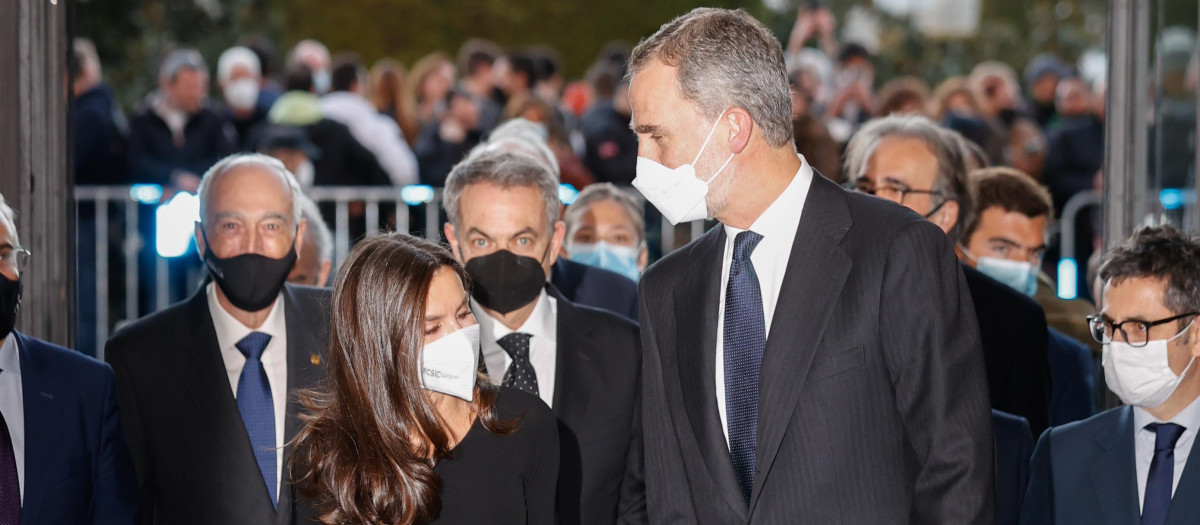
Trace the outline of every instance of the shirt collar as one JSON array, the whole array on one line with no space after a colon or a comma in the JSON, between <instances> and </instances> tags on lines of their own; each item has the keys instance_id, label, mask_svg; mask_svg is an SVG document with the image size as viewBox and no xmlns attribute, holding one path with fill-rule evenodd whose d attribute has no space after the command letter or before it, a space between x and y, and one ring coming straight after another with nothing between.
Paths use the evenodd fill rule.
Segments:
<instances>
[{"instance_id":1,"label":"shirt collar","mask_svg":"<svg viewBox=\"0 0 1200 525\"><path fill-rule=\"evenodd\" d=\"M537 338L542 338L552 343L556 342L556 315L557 305L544 289L540 293L533 311L527 320L516 330L510 329L498 320L487 314L475 300L471 299L472 310L477 313L476 317L481 328L481 340L486 344L494 343L508 334L515 332L525 333Z\"/></svg>"},{"instance_id":2,"label":"shirt collar","mask_svg":"<svg viewBox=\"0 0 1200 525\"><path fill-rule=\"evenodd\" d=\"M801 167L785 189L751 225L750 230L763 236L763 241L775 242L779 240L793 240L797 231L805 200L812 181L813 173L811 167L800 154ZM744 230L724 224L727 242L731 242L736 235Z\"/></svg>"},{"instance_id":3,"label":"shirt collar","mask_svg":"<svg viewBox=\"0 0 1200 525\"><path fill-rule=\"evenodd\" d=\"M268 316L263 325L256 329L248 327L235 318L220 305L216 294L215 283L209 283L206 287L209 308L218 340L218 344L221 349L233 348L243 338L253 332L260 332L268 334L274 339L286 333L282 292L277 298Z\"/></svg>"},{"instance_id":4,"label":"shirt collar","mask_svg":"<svg viewBox=\"0 0 1200 525\"><path fill-rule=\"evenodd\" d=\"M1135 434L1139 431L1144 430L1146 425L1157 422L1162 423L1175 423L1185 428L1185 430L1200 430L1200 398L1197 398L1172 418L1167 421L1160 421L1154 416L1141 407L1135 406L1133 411L1134 415Z\"/></svg>"},{"instance_id":5,"label":"shirt collar","mask_svg":"<svg viewBox=\"0 0 1200 525\"><path fill-rule=\"evenodd\" d=\"M20 376L20 364L17 339L14 333L10 333L5 339L3 345L0 345L0 373Z\"/></svg>"}]
</instances>

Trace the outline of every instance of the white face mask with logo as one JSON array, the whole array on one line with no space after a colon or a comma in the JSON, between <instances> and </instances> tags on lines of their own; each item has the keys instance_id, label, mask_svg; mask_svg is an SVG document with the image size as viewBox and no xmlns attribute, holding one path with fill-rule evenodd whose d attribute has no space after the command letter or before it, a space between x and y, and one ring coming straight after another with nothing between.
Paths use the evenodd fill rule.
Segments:
<instances>
[{"instance_id":1,"label":"white face mask with logo","mask_svg":"<svg viewBox=\"0 0 1200 525\"><path fill-rule=\"evenodd\" d=\"M631 184L637 189L673 224L705 219L709 217L706 200L711 183L715 181L735 155L731 154L722 166L706 181L697 178L694 166L704 151L720 122L718 117L693 161L675 168L669 168L658 162L641 156L637 156L636 176Z\"/></svg>"},{"instance_id":2,"label":"white face mask with logo","mask_svg":"<svg viewBox=\"0 0 1200 525\"><path fill-rule=\"evenodd\" d=\"M1168 355L1168 344L1183 335L1195 323L1194 319L1183 330L1170 339L1150 341L1143 347L1134 347L1125 342L1113 341L1104 345L1102 363L1108 388L1126 404L1151 409L1155 408L1165 403L1175 391L1195 360L1194 356L1181 374L1177 375L1170 369Z\"/></svg>"},{"instance_id":3,"label":"white face mask with logo","mask_svg":"<svg viewBox=\"0 0 1200 525\"><path fill-rule=\"evenodd\" d=\"M472 401L477 371L480 348L480 336L479 325L475 324L447 335L423 347L420 363L422 388L456 397L468 401Z\"/></svg>"}]
</instances>

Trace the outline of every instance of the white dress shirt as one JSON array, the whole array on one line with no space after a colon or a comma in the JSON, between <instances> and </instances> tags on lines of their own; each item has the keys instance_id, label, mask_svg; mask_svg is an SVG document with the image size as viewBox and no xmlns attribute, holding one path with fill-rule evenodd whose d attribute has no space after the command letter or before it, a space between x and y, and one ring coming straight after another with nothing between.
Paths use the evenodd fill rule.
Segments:
<instances>
[{"instance_id":1,"label":"white dress shirt","mask_svg":"<svg viewBox=\"0 0 1200 525\"><path fill-rule=\"evenodd\" d=\"M769 337L774 313L804 205L812 181L813 171L801 155L801 168L781 194L751 225L750 230L763 236L750 258L760 284L766 333ZM723 339L726 293L736 236L744 230L724 224L726 238L722 263L720 297L716 331L715 374L716 398L722 430L728 443L728 425L726 412L723 349Z\"/></svg>"},{"instance_id":2,"label":"white dress shirt","mask_svg":"<svg viewBox=\"0 0 1200 525\"><path fill-rule=\"evenodd\" d=\"M499 321L491 317L472 298L472 309L480 326L480 337L483 357L489 377L494 384L500 385L512 360L506 351L499 345L498 340L513 332L531 334L529 358L537 379L539 396L548 406L552 407L555 384L557 341L556 332L557 306L556 300L543 289L529 318L516 330L512 330Z\"/></svg>"},{"instance_id":3,"label":"white dress shirt","mask_svg":"<svg viewBox=\"0 0 1200 525\"><path fill-rule=\"evenodd\" d=\"M1194 401L1168 421L1160 421L1141 407L1133 407L1134 429L1135 462L1139 497L1138 496L1139 508L1144 504L1145 492L1150 466L1153 459L1156 439L1156 433L1146 429L1145 426L1152 423L1175 423L1185 428L1175 445L1172 490L1172 496L1179 483L1194 441L1200 428L1200 402Z\"/></svg>"},{"instance_id":4,"label":"white dress shirt","mask_svg":"<svg viewBox=\"0 0 1200 525\"><path fill-rule=\"evenodd\" d=\"M14 453L20 494L23 502L24 486L24 454L25 432L23 410L23 395L18 346L15 336L11 334L4 339L0 349L0 412L3 416L9 431Z\"/></svg>"},{"instance_id":5,"label":"white dress shirt","mask_svg":"<svg viewBox=\"0 0 1200 525\"><path fill-rule=\"evenodd\" d=\"M287 334L282 294L278 297L263 325L255 330L247 327L221 307L216 296L215 284L207 284L208 303L222 357L233 393L236 399L239 379L247 358L235 346L241 339L253 332L262 332L272 336L260 359L267 375L273 402L275 425L277 489L281 479L283 464L284 429L287 400Z\"/></svg>"}]
</instances>

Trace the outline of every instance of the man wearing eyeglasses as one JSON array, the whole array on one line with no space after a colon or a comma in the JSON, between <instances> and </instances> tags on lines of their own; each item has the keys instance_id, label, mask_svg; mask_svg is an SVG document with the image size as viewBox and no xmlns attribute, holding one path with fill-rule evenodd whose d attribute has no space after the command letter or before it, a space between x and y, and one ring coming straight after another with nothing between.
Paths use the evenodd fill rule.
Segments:
<instances>
[{"instance_id":1,"label":"man wearing eyeglasses","mask_svg":"<svg viewBox=\"0 0 1200 525\"><path fill-rule=\"evenodd\" d=\"M941 129L927 118L914 115L896 115L870 121L858 131L847 146L845 169L850 187L906 206L940 227L956 245L961 241L966 219L971 214L972 200L966 186L966 165L954 132ZM964 264L963 271L972 297L981 336L992 408L1025 418L1035 435L1047 428L1050 386L1047 358L1047 328L1043 311L1034 301Z\"/></svg>"},{"instance_id":2,"label":"man wearing eyeglasses","mask_svg":"<svg viewBox=\"0 0 1200 525\"><path fill-rule=\"evenodd\" d=\"M1031 461L1031 478L1022 513L1022 524L1116 524L1169 525L1195 523L1200 511L1200 466L1188 464L1200 425L1200 373L1194 363L1200 352L1200 324L1195 321L1200 309L1200 239L1169 226L1142 228L1106 256L1099 272L1103 287L1103 311L1089 318L1094 338L1103 345L1106 384L1125 404L1085 420L1050 429L1040 438Z\"/></svg>"},{"instance_id":3,"label":"man wearing eyeglasses","mask_svg":"<svg viewBox=\"0 0 1200 525\"><path fill-rule=\"evenodd\" d=\"M118 416L114 373L108 365L73 351L24 335L14 330L22 291L22 274L26 268L30 252L20 247L13 212L0 194L0 524L41 523L133 523L138 509L138 492L133 466Z\"/></svg>"}]
</instances>

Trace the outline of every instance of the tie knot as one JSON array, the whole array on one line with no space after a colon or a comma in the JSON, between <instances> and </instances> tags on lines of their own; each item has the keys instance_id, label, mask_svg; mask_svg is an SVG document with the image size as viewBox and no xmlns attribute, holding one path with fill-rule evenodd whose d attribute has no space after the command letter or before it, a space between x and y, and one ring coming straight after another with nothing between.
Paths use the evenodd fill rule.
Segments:
<instances>
[{"instance_id":1,"label":"tie knot","mask_svg":"<svg viewBox=\"0 0 1200 525\"><path fill-rule=\"evenodd\" d=\"M763 236L757 233L748 230L738 233L735 238L733 259L738 260L744 260L749 258L752 254L758 243L762 240Z\"/></svg>"},{"instance_id":2,"label":"tie knot","mask_svg":"<svg viewBox=\"0 0 1200 525\"><path fill-rule=\"evenodd\" d=\"M271 335L261 332L252 332L236 343L236 348L249 360L259 360L266 347L271 339Z\"/></svg>"},{"instance_id":3,"label":"tie knot","mask_svg":"<svg viewBox=\"0 0 1200 525\"><path fill-rule=\"evenodd\" d=\"M516 359L519 357L527 357L529 353L531 334L513 332L507 335L498 340L498 343L506 352L511 358Z\"/></svg>"},{"instance_id":4,"label":"tie knot","mask_svg":"<svg viewBox=\"0 0 1200 525\"><path fill-rule=\"evenodd\" d=\"M1151 423L1144 428L1156 433L1155 450L1157 452L1168 450L1173 450L1178 440L1186 429L1178 424L1170 423Z\"/></svg>"}]
</instances>

